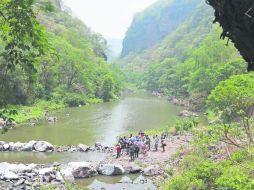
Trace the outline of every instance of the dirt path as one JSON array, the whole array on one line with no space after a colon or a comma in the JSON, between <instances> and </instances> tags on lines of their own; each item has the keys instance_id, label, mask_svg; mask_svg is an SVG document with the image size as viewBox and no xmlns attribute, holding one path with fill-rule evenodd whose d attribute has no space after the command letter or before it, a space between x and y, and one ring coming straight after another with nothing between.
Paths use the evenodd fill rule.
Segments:
<instances>
[{"instance_id":1,"label":"dirt path","mask_svg":"<svg viewBox=\"0 0 254 190\"><path fill-rule=\"evenodd\" d=\"M132 166L137 165L143 168L144 168L151 165L159 165L164 162L168 161L180 148L181 146L186 145L191 141L192 137L191 135L185 135L183 136L175 136L168 139L167 140L167 145L165 148L165 152L163 152L161 147L158 148L160 149L156 152L152 149L145 154L141 154L138 156L140 157L135 159L135 161L131 162L129 156L124 152L122 156L120 158L116 159L115 153L112 153L103 161L100 163L114 164L118 164L123 166L124 167L128 167Z\"/></svg>"}]
</instances>

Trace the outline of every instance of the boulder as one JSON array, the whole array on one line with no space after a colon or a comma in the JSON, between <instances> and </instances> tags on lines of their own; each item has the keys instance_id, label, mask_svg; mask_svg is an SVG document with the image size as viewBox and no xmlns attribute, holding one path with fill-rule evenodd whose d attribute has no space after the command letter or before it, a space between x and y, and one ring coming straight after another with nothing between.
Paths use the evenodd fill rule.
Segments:
<instances>
[{"instance_id":1,"label":"boulder","mask_svg":"<svg viewBox=\"0 0 254 190\"><path fill-rule=\"evenodd\" d=\"M143 170L143 175L146 176L154 176L159 175L163 173L160 169L159 166L152 165L144 169Z\"/></svg>"},{"instance_id":2,"label":"boulder","mask_svg":"<svg viewBox=\"0 0 254 190\"><path fill-rule=\"evenodd\" d=\"M60 171L60 172L63 176L65 180L69 181L71 183L75 183L75 179L72 173L72 168L68 167L66 168L62 168Z\"/></svg>"},{"instance_id":3,"label":"boulder","mask_svg":"<svg viewBox=\"0 0 254 190\"><path fill-rule=\"evenodd\" d=\"M10 164L9 167L9 171L16 173L28 173L32 172L32 170L37 166L34 164L27 165L21 164Z\"/></svg>"},{"instance_id":4,"label":"boulder","mask_svg":"<svg viewBox=\"0 0 254 190\"><path fill-rule=\"evenodd\" d=\"M3 145L4 151L8 151L10 146L7 142L6 144Z\"/></svg>"},{"instance_id":5,"label":"boulder","mask_svg":"<svg viewBox=\"0 0 254 190\"><path fill-rule=\"evenodd\" d=\"M178 116L183 117L198 117L198 115L192 112L187 110L185 110L181 111L178 115Z\"/></svg>"},{"instance_id":6,"label":"boulder","mask_svg":"<svg viewBox=\"0 0 254 190\"><path fill-rule=\"evenodd\" d=\"M14 186L16 187L21 185L25 183L23 182L27 181L23 178L20 179L16 182Z\"/></svg>"},{"instance_id":7,"label":"boulder","mask_svg":"<svg viewBox=\"0 0 254 190\"><path fill-rule=\"evenodd\" d=\"M124 168L126 172L127 173L132 174L136 174L141 172L142 170L142 168L138 166L134 165L129 165L131 166L125 166Z\"/></svg>"},{"instance_id":8,"label":"boulder","mask_svg":"<svg viewBox=\"0 0 254 190\"><path fill-rule=\"evenodd\" d=\"M52 117L48 117L47 120L49 123L53 123L57 122L57 117L51 116Z\"/></svg>"},{"instance_id":9,"label":"boulder","mask_svg":"<svg viewBox=\"0 0 254 190\"><path fill-rule=\"evenodd\" d=\"M6 122L1 118L0 119L0 126L5 126Z\"/></svg>"},{"instance_id":10,"label":"boulder","mask_svg":"<svg viewBox=\"0 0 254 190\"><path fill-rule=\"evenodd\" d=\"M87 162L72 162L68 164L68 166L70 169L74 178L89 178L94 176L98 174L96 170L91 163Z\"/></svg>"},{"instance_id":11,"label":"boulder","mask_svg":"<svg viewBox=\"0 0 254 190\"><path fill-rule=\"evenodd\" d=\"M0 145L3 145L7 143L3 141L0 141Z\"/></svg>"},{"instance_id":12,"label":"boulder","mask_svg":"<svg viewBox=\"0 0 254 190\"><path fill-rule=\"evenodd\" d=\"M4 171L4 172L0 174L0 179L5 180L14 180L19 179L19 175L15 174L15 173L8 170Z\"/></svg>"},{"instance_id":13,"label":"boulder","mask_svg":"<svg viewBox=\"0 0 254 190\"><path fill-rule=\"evenodd\" d=\"M50 168L43 168L38 170L39 175L45 176L46 175L55 174L56 172L53 167L48 167Z\"/></svg>"},{"instance_id":14,"label":"boulder","mask_svg":"<svg viewBox=\"0 0 254 190\"><path fill-rule=\"evenodd\" d=\"M19 142L15 143L9 143L9 150L12 151L21 151L25 144L26 143L22 143Z\"/></svg>"},{"instance_id":15,"label":"boulder","mask_svg":"<svg viewBox=\"0 0 254 190\"><path fill-rule=\"evenodd\" d=\"M41 152L49 152L54 150L54 149L53 145L45 141L39 141L35 143L34 146L34 150Z\"/></svg>"},{"instance_id":16,"label":"boulder","mask_svg":"<svg viewBox=\"0 0 254 190\"><path fill-rule=\"evenodd\" d=\"M103 147L101 143L100 142L96 142L95 144L95 148L100 148L101 149Z\"/></svg>"},{"instance_id":17,"label":"boulder","mask_svg":"<svg viewBox=\"0 0 254 190\"><path fill-rule=\"evenodd\" d=\"M32 151L33 150L36 143L36 141L31 141L27 143L23 146L22 151Z\"/></svg>"},{"instance_id":18,"label":"boulder","mask_svg":"<svg viewBox=\"0 0 254 190\"><path fill-rule=\"evenodd\" d=\"M78 147L79 151L84 152L85 152L89 151L90 147L86 145L82 144L79 144Z\"/></svg>"},{"instance_id":19,"label":"boulder","mask_svg":"<svg viewBox=\"0 0 254 190\"><path fill-rule=\"evenodd\" d=\"M110 176L119 175L123 175L125 172L124 168L120 165L108 164L102 164L98 166L97 169L98 173L103 175Z\"/></svg>"}]
</instances>

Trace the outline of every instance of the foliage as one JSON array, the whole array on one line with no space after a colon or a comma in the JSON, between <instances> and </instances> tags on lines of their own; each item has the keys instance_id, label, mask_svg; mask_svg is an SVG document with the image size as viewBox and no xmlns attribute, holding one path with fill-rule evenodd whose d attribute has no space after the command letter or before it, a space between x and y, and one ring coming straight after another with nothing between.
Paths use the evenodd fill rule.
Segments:
<instances>
[{"instance_id":1,"label":"foliage","mask_svg":"<svg viewBox=\"0 0 254 190\"><path fill-rule=\"evenodd\" d=\"M220 117L223 123L223 128L225 136L229 139L230 133L234 132L235 136L239 137L238 140L243 141L247 138L246 144L250 146L253 142L253 114L254 102L253 104L254 96L253 88L254 86L254 76L251 72L250 74L246 74L233 76L229 79L220 83L210 95L207 102L211 110L220 115ZM240 135L244 132L244 136Z\"/></svg>"},{"instance_id":2,"label":"foliage","mask_svg":"<svg viewBox=\"0 0 254 190\"><path fill-rule=\"evenodd\" d=\"M105 39L100 35L93 32L84 24L79 20L72 17L68 12L64 10L61 1L52 0L50 4L44 1L43 6L36 1L29 0L23 1L11 1L6 1L5 9L9 5L9 11L5 10L4 14L13 16L15 22L20 22L20 19L24 19L24 25L20 30L16 27L11 25L0 27L7 28L4 32L0 44L0 52L5 52L5 36L8 35L9 28L18 31L12 34L14 38L17 34L21 39L18 45L23 45L26 49L22 52L31 59L29 63L33 71L24 70L24 66L27 65L25 60L19 58L20 64L15 65L15 70L13 69L7 72L4 70L0 70L0 85L4 90L0 90L0 98L7 104L33 104L37 99L48 100L52 100L66 103L66 105L74 106L91 102L98 102L98 99L108 101L117 97L122 89L124 79L119 68L106 62L107 44ZM18 18L14 11L10 10L17 6L22 6L22 12L29 13L23 18ZM52 3L55 7L53 12L38 12L37 9L48 9ZM7 62L0 58L0 65L5 67ZM48 40L50 45L54 52L48 49ZM18 35L19 30L23 33L22 35ZM31 27L31 37L28 33Z\"/></svg>"},{"instance_id":3,"label":"foliage","mask_svg":"<svg viewBox=\"0 0 254 190\"><path fill-rule=\"evenodd\" d=\"M189 119L181 119L176 122L175 127L178 134L182 134L186 131L190 131L193 128L198 126L198 118L193 117Z\"/></svg>"},{"instance_id":4,"label":"foliage","mask_svg":"<svg viewBox=\"0 0 254 190\"><path fill-rule=\"evenodd\" d=\"M160 0L153 5L148 8L144 11L135 15L134 19L131 25L128 30L125 38L123 44L122 57L126 56L132 52L141 52L145 49L150 47L161 41L166 36L170 33L174 31L180 24L192 14L192 10L196 8L200 1L201 0L169 0L171 1L164 0Z\"/></svg>"}]
</instances>

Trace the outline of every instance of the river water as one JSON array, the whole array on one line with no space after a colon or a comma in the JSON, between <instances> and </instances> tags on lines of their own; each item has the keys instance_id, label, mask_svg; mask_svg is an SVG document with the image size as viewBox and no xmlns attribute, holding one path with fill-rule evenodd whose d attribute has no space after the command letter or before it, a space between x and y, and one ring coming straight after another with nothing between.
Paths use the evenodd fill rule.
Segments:
<instances>
[{"instance_id":1,"label":"river water","mask_svg":"<svg viewBox=\"0 0 254 190\"><path fill-rule=\"evenodd\" d=\"M27 142L31 140L44 140L56 145L76 145L81 143L89 145L92 145L96 142L100 142L105 145L111 145L115 143L118 135L134 131L163 128L167 125L173 125L181 108L174 105L169 102L164 98L160 98L145 94L127 95L116 101L94 105L91 105L78 108L67 108L52 114L58 118L57 124L50 124L43 120L40 124L34 127L19 127L10 131L6 134L0 136L0 141L15 142ZM102 153L56 153L10 152L0 153L0 162L36 163L49 163L58 162L65 163L73 161L99 161L104 159L105 155ZM107 177L100 176L86 180L79 181L80 185L94 189L101 189L102 186L106 189L129 189L142 190L147 188L152 190L157 188L148 180L146 184L139 183L141 176Z\"/></svg>"},{"instance_id":2,"label":"river water","mask_svg":"<svg viewBox=\"0 0 254 190\"><path fill-rule=\"evenodd\" d=\"M19 142L27 142L31 140L44 140L56 145L70 145L68 144L76 145L80 143L91 145L98 141L105 145L111 145L116 142L116 138L117 136L127 132L159 128L164 127L168 124L173 125L181 108L171 104L166 99L144 94L124 96L118 101L86 106L79 108L69 108L62 110L58 113L52 114L57 116L58 120L56 124L50 124L43 120L37 127L20 127L13 130L4 135L0 135L0 140L10 142L8 141Z\"/></svg>"}]
</instances>

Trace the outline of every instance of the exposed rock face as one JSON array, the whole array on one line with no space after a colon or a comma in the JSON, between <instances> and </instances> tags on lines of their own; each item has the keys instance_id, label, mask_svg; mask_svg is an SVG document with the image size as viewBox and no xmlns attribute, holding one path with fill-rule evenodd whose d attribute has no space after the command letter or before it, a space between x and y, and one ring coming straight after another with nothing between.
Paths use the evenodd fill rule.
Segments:
<instances>
[{"instance_id":1,"label":"exposed rock face","mask_svg":"<svg viewBox=\"0 0 254 190\"><path fill-rule=\"evenodd\" d=\"M42 152L53 151L54 149L53 145L45 141L39 141L34 144L34 149L37 151Z\"/></svg>"},{"instance_id":2,"label":"exposed rock face","mask_svg":"<svg viewBox=\"0 0 254 190\"><path fill-rule=\"evenodd\" d=\"M223 29L223 33L220 35L223 39L227 37L232 40L232 41L243 57L248 63L248 71L254 71L254 4L252 0L206 0L215 10L215 18L214 22L219 22Z\"/></svg>"},{"instance_id":3,"label":"exposed rock face","mask_svg":"<svg viewBox=\"0 0 254 190\"><path fill-rule=\"evenodd\" d=\"M104 175L108 176L121 175L125 173L125 172L124 168L120 165L108 164L101 164L103 165L99 165L97 168L98 173Z\"/></svg>"}]
</instances>

